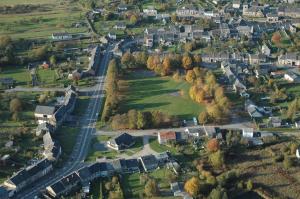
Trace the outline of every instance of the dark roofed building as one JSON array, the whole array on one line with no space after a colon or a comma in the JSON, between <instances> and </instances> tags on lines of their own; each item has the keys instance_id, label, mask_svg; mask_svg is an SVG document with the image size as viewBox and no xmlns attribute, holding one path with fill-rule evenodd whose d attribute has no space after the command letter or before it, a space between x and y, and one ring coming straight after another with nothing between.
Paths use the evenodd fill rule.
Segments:
<instances>
[{"instance_id":1,"label":"dark roofed building","mask_svg":"<svg viewBox=\"0 0 300 199\"><path fill-rule=\"evenodd\" d=\"M8 78L0 78L0 83L2 86L2 88L4 88L8 89L13 88L14 85L16 81L12 78L6 77Z\"/></svg>"},{"instance_id":2,"label":"dark roofed building","mask_svg":"<svg viewBox=\"0 0 300 199\"><path fill-rule=\"evenodd\" d=\"M0 186L0 199L5 199L9 198L9 193L7 189L2 186Z\"/></svg>"},{"instance_id":3,"label":"dark roofed building","mask_svg":"<svg viewBox=\"0 0 300 199\"><path fill-rule=\"evenodd\" d=\"M139 158L142 165L146 173L147 172L153 170L157 168L158 168L158 162L155 156L153 155L146 155L148 156L143 156Z\"/></svg>"},{"instance_id":4,"label":"dark roofed building","mask_svg":"<svg viewBox=\"0 0 300 199\"><path fill-rule=\"evenodd\" d=\"M107 146L115 150L120 150L131 147L133 144L134 146L135 141L134 137L127 133L122 133L122 134L117 136L113 138L108 141L107 142Z\"/></svg>"},{"instance_id":5,"label":"dark roofed building","mask_svg":"<svg viewBox=\"0 0 300 199\"><path fill-rule=\"evenodd\" d=\"M36 128L36 136L38 136L43 135L47 133L51 133L51 134L55 131L55 127L49 123L48 122L44 122L37 125L39 126Z\"/></svg>"}]
</instances>

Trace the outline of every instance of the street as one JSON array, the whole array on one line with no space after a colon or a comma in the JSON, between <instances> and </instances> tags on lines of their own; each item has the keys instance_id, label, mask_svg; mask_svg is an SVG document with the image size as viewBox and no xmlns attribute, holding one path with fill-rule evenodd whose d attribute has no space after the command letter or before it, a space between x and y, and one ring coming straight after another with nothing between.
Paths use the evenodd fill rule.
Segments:
<instances>
[{"instance_id":1,"label":"street","mask_svg":"<svg viewBox=\"0 0 300 199\"><path fill-rule=\"evenodd\" d=\"M98 73L99 81L92 92L88 107L86 110L84 117L80 120L81 127L74 149L67 162L65 163L63 168L54 171L37 182L31 185L31 187L24 190L16 194L14 198L33 199L39 192L55 182L64 176L68 175L68 174L82 166L86 155L89 149L89 144L91 140L92 136L91 136L95 131L95 121L97 120L98 114L102 105L103 101L103 97L102 92L104 88L104 83L105 75L113 46L108 46L104 55L101 61Z\"/></svg>"}]
</instances>

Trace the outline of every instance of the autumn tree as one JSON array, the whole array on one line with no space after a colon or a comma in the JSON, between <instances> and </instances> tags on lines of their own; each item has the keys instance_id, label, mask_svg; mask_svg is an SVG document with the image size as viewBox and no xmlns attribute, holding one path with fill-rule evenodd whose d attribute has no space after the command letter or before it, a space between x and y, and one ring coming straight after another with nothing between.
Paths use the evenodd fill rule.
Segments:
<instances>
[{"instance_id":1,"label":"autumn tree","mask_svg":"<svg viewBox=\"0 0 300 199\"><path fill-rule=\"evenodd\" d=\"M163 63L162 62L163 69L165 74L169 74L171 70L171 60L167 55L165 58L164 56Z\"/></svg>"},{"instance_id":2,"label":"autumn tree","mask_svg":"<svg viewBox=\"0 0 300 199\"><path fill-rule=\"evenodd\" d=\"M20 99L18 98L13 98L10 102L10 107L9 105L10 109L10 112L13 113L14 113L22 111L22 103Z\"/></svg>"},{"instance_id":3,"label":"autumn tree","mask_svg":"<svg viewBox=\"0 0 300 199\"><path fill-rule=\"evenodd\" d=\"M154 179L150 179L150 181L149 179L147 183L146 183L144 191L146 196L149 197L154 197L159 195L159 189L157 184L155 180Z\"/></svg>"},{"instance_id":4,"label":"autumn tree","mask_svg":"<svg viewBox=\"0 0 300 199\"><path fill-rule=\"evenodd\" d=\"M135 59L135 63L137 67L142 68L146 67L147 66L147 62L148 56L146 52L144 51L136 53L134 57Z\"/></svg>"},{"instance_id":5,"label":"autumn tree","mask_svg":"<svg viewBox=\"0 0 300 199\"><path fill-rule=\"evenodd\" d=\"M187 54L185 54L182 58L182 65L184 69L188 70L192 68L193 64L192 58Z\"/></svg>"},{"instance_id":6,"label":"autumn tree","mask_svg":"<svg viewBox=\"0 0 300 199\"><path fill-rule=\"evenodd\" d=\"M127 51L122 57L121 60L122 65L123 65L127 68L134 68L134 58L131 53Z\"/></svg>"},{"instance_id":7,"label":"autumn tree","mask_svg":"<svg viewBox=\"0 0 300 199\"><path fill-rule=\"evenodd\" d=\"M200 55L199 54L195 54L193 58L194 58L194 62L196 66L199 66L202 61L202 59Z\"/></svg>"},{"instance_id":8,"label":"autumn tree","mask_svg":"<svg viewBox=\"0 0 300 199\"><path fill-rule=\"evenodd\" d=\"M275 34L274 32L271 39L273 43L278 44L281 40L281 36L279 32L275 32Z\"/></svg>"},{"instance_id":9,"label":"autumn tree","mask_svg":"<svg viewBox=\"0 0 300 199\"><path fill-rule=\"evenodd\" d=\"M193 83L196 78L196 76L193 70L188 70L186 74L186 81L190 83Z\"/></svg>"},{"instance_id":10,"label":"autumn tree","mask_svg":"<svg viewBox=\"0 0 300 199\"><path fill-rule=\"evenodd\" d=\"M207 142L207 150L210 152L215 152L219 150L220 148L219 141L215 138L211 139Z\"/></svg>"},{"instance_id":11,"label":"autumn tree","mask_svg":"<svg viewBox=\"0 0 300 199\"><path fill-rule=\"evenodd\" d=\"M138 19L136 15L131 15L130 20L130 24L135 25L137 23Z\"/></svg>"},{"instance_id":12,"label":"autumn tree","mask_svg":"<svg viewBox=\"0 0 300 199\"><path fill-rule=\"evenodd\" d=\"M207 111L204 111L200 113L198 117L198 119L199 123L203 124L207 124L209 121L209 113L208 115Z\"/></svg>"},{"instance_id":13,"label":"autumn tree","mask_svg":"<svg viewBox=\"0 0 300 199\"><path fill-rule=\"evenodd\" d=\"M219 168L223 166L224 164L224 155L222 151L218 150L219 151L210 154L209 156L209 160L212 166L216 168Z\"/></svg>"},{"instance_id":14,"label":"autumn tree","mask_svg":"<svg viewBox=\"0 0 300 199\"><path fill-rule=\"evenodd\" d=\"M137 111L133 109L134 110L129 110L128 113L128 123L129 123L128 125L130 129L136 129L137 127L137 123L138 113Z\"/></svg>"},{"instance_id":15,"label":"autumn tree","mask_svg":"<svg viewBox=\"0 0 300 199\"><path fill-rule=\"evenodd\" d=\"M199 178L195 177L193 177L187 181L186 182L184 186L185 191L191 195L191 196L196 197L198 195L200 186L200 182Z\"/></svg>"}]
</instances>

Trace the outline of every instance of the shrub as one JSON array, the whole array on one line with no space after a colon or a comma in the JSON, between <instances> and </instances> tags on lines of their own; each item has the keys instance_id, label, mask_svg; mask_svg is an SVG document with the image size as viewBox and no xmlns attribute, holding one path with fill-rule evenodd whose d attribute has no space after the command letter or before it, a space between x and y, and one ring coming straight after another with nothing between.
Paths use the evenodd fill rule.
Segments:
<instances>
[{"instance_id":1,"label":"shrub","mask_svg":"<svg viewBox=\"0 0 300 199\"><path fill-rule=\"evenodd\" d=\"M247 190L249 190L249 191L253 189L253 183L250 179L249 181L248 179L247 183L246 187L247 185Z\"/></svg>"}]
</instances>

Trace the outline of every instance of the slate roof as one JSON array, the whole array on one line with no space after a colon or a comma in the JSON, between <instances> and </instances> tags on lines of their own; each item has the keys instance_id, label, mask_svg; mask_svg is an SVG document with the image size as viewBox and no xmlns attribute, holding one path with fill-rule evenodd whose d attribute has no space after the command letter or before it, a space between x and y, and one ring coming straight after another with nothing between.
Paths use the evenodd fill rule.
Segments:
<instances>
[{"instance_id":1,"label":"slate roof","mask_svg":"<svg viewBox=\"0 0 300 199\"><path fill-rule=\"evenodd\" d=\"M77 171L77 173L81 180L85 181L87 178L88 180L91 175L91 173L88 167L84 167L80 169Z\"/></svg>"},{"instance_id":2,"label":"slate roof","mask_svg":"<svg viewBox=\"0 0 300 199\"><path fill-rule=\"evenodd\" d=\"M115 136L115 137L111 139L111 142L119 146L122 145L126 146L130 146L134 141L133 135L132 137L130 134L126 133L122 133L121 135Z\"/></svg>"},{"instance_id":3,"label":"slate roof","mask_svg":"<svg viewBox=\"0 0 300 199\"><path fill-rule=\"evenodd\" d=\"M143 162L146 168L149 164L150 165L158 164L158 162L154 155L145 155L147 156L142 156L141 159Z\"/></svg>"},{"instance_id":4,"label":"slate roof","mask_svg":"<svg viewBox=\"0 0 300 199\"><path fill-rule=\"evenodd\" d=\"M0 199L7 199L8 197L8 191L2 186L0 186Z\"/></svg>"},{"instance_id":5,"label":"slate roof","mask_svg":"<svg viewBox=\"0 0 300 199\"><path fill-rule=\"evenodd\" d=\"M53 106L46 106L38 105L37 107L36 105L35 113L37 114L50 115L54 114L55 110L55 107Z\"/></svg>"}]
</instances>

